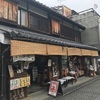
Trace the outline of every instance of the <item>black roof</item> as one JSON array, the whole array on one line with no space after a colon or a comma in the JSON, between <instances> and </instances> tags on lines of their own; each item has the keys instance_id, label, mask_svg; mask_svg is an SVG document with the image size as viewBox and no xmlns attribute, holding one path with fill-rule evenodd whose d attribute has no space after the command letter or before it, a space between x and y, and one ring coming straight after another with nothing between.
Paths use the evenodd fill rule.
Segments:
<instances>
[{"instance_id":1,"label":"black roof","mask_svg":"<svg viewBox=\"0 0 100 100\"><path fill-rule=\"evenodd\" d=\"M21 29L15 28L13 28L5 26L0 25L0 30L4 32L3 33L7 36L9 36L10 39L21 40L35 42L43 43L52 44L64 46L74 47L79 48L88 49L95 50L99 50L95 47L91 46L80 43L73 41L58 37L49 36L48 34L46 35L39 33L27 31Z\"/></svg>"}]
</instances>

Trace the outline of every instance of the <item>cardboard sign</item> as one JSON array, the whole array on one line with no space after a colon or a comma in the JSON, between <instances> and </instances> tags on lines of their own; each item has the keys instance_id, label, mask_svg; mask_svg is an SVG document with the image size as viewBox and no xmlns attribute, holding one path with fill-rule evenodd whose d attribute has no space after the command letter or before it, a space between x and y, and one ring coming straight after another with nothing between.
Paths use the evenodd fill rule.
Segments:
<instances>
[{"instance_id":1,"label":"cardboard sign","mask_svg":"<svg viewBox=\"0 0 100 100\"><path fill-rule=\"evenodd\" d=\"M60 83L56 81L52 81L50 82L49 93L50 95L55 96L57 95L59 84Z\"/></svg>"}]
</instances>

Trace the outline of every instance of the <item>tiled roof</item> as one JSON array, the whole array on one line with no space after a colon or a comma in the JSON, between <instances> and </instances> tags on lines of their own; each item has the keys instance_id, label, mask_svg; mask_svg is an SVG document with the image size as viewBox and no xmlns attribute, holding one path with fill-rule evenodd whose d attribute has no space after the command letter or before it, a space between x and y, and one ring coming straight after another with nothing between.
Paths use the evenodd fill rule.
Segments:
<instances>
[{"instance_id":1,"label":"tiled roof","mask_svg":"<svg viewBox=\"0 0 100 100\"><path fill-rule=\"evenodd\" d=\"M2 32L3 30L6 35L8 34L8 37L9 35L11 39L22 40L28 41L35 42L45 43L58 45L65 46L74 47L86 49L99 50L95 47L91 46L80 43L73 41L58 37L55 37L44 34L39 33L35 32L26 31L21 29L8 27L0 25L0 29Z\"/></svg>"}]
</instances>

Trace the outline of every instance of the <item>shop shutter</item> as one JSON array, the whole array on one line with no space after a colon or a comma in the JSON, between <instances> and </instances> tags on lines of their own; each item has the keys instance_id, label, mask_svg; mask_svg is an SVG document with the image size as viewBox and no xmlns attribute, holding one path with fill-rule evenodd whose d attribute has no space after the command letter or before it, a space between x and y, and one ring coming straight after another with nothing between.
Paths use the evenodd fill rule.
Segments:
<instances>
[{"instance_id":1,"label":"shop shutter","mask_svg":"<svg viewBox=\"0 0 100 100\"><path fill-rule=\"evenodd\" d=\"M26 42L14 40L11 40L11 56L22 55L28 55L33 54L42 55L46 55L47 51L46 48L46 44L34 43L30 42Z\"/></svg>"},{"instance_id":2,"label":"shop shutter","mask_svg":"<svg viewBox=\"0 0 100 100\"><path fill-rule=\"evenodd\" d=\"M80 48L68 48L68 56L81 56L82 55L81 50Z\"/></svg>"}]
</instances>

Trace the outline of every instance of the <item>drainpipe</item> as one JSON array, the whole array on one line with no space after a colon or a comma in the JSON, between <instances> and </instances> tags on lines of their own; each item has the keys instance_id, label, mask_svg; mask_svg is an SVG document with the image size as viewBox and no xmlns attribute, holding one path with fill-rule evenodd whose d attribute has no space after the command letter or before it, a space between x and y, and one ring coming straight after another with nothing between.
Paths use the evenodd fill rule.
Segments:
<instances>
[{"instance_id":1,"label":"drainpipe","mask_svg":"<svg viewBox=\"0 0 100 100\"><path fill-rule=\"evenodd\" d=\"M99 43L100 45L100 17L98 17L98 28L99 34L98 32L99 37L98 35L99 41L98 45ZM100 47L99 46L99 48L100 48Z\"/></svg>"},{"instance_id":2,"label":"drainpipe","mask_svg":"<svg viewBox=\"0 0 100 100\"><path fill-rule=\"evenodd\" d=\"M0 100L6 100L6 92L5 94L6 90L5 92L6 87L5 83L6 85L5 77L6 79L5 74L5 54L9 49L11 47L7 47L2 53L2 64L1 68L2 66L1 73L1 99Z\"/></svg>"}]
</instances>

